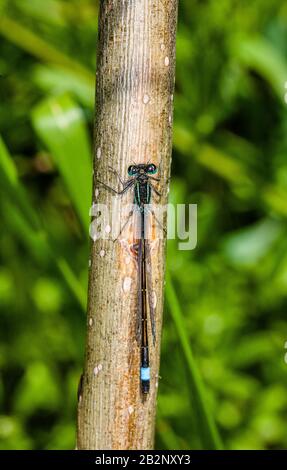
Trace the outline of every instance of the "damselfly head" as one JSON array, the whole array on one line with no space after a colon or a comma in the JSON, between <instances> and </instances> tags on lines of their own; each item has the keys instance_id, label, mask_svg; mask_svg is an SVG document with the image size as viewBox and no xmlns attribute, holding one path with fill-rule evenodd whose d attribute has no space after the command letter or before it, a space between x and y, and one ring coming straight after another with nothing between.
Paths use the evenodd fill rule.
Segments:
<instances>
[{"instance_id":1,"label":"damselfly head","mask_svg":"<svg viewBox=\"0 0 287 470\"><path fill-rule=\"evenodd\" d=\"M155 164L151 163L147 164L143 164L131 165L128 167L128 175L131 176L136 176L139 174L155 174L157 171L158 170Z\"/></svg>"}]
</instances>

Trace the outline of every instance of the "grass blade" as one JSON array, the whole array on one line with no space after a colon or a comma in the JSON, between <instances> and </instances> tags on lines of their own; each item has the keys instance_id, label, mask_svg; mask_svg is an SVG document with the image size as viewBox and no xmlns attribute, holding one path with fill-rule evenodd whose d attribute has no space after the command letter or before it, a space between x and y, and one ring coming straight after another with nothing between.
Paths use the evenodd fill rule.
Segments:
<instances>
[{"instance_id":1,"label":"grass blade","mask_svg":"<svg viewBox=\"0 0 287 470\"><path fill-rule=\"evenodd\" d=\"M210 412L208 409L203 383L195 363L184 323L184 319L178 299L169 273L167 271L166 278L166 294L168 305L170 311L176 328L183 354L189 373L188 379L191 392L192 408L195 415L194 417L201 442L204 449L221 449L222 447L221 441L214 421Z\"/></svg>"},{"instance_id":2,"label":"grass blade","mask_svg":"<svg viewBox=\"0 0 287 470\"><path fill-rule=\"evenodd\" d=\"M61 52L54 46L15 20L7 16L2 14L0 24L0 33L7 39L19 47L43 61L59 65L78 74L79 80L83 80L92 86L94 86L95 79L94 74L83 65Z\"/></svg>"},{"instance_id":3,"label":"grass blade","mask_svg":"<svg viewBox=\"0 0 287 470\"><path fill-rule=\"evenodd\" d=\"M16 236L25 246L35 260L41 263L41 256L53 258L68 287L73 294L84 311L86 307L86 291L77 278L65 259L57 253L56 249L52 244L43 228L39 214L33 208L26 193L24 188L18 178L17 170L12 159L0 135L0 180L1 184L0 188L1 192L4 190L1 202L7 210L3 210L3 215Z\"/></svg>"}]
</instances>

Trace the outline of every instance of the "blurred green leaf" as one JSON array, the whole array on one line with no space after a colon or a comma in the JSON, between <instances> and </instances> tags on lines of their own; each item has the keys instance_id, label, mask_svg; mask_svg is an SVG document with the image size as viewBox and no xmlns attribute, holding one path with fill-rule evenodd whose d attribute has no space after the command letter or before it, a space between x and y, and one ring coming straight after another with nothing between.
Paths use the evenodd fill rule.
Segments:
<instances>
[{"instance_id":1,"label":"blurred green leaf","mask_svg":"<svg viewBox=\"0 0 287 470\"><path fill-rule=\"evenodd\" d=\"M251 186L251 182L248 176L245 172L243 165L238 161L223 153L221 150L213 148L210 146L205 145L199 149L198 153L196 158L200 163L213 171L231 183L237 185L247 185Z\"/></svg>"},{"instance_id":2,"label":"blurred green leaf","mask_svg":"<svg viewBox=\"0 0 287 470\"><path fill-rule=\"evenodd\" d=\"M62 67L77 73L79 78L80 79L88 83L92 86L95 80L94 74L79 63L63 53L57 48L24 26L18 21L4 14L1 15L0 29L0 33L7 39L19 47L36 56L41 60L60 65Z\"/></svg>"},{"instance_id":3,"label":"blurred green leaf","mask_svg":"<svg viewBox=\"0 0 287 470\"><path fill-rule=\"evenodd\" d=\"M67 94L51 98L37 106L32 113L33 123L37 132L49 149L68 189L70 195L79 217L87 233L88 233L89 209L91 201L92 171L91 153L90 142L85 124L84 116L81 109Z\"/></svg>"},{"instance_id":4,"label":"blurred green leaf","mask_svg":"<svg viewBox=\"0 0 287 470\"><path fill-rule=\"evenodd\" d=\"M242 338L236 349L233 353L230 359L232 364L239 368L254 366L262 361L267 361L271 358L274 353L274 346L271 335L270 338L262 332L257 332L256 334L250 335L246 338Z\"/></svg>"},{"instance_id":5,"label":"blurred green leaf","mask_svg":"<svg viewBox=\"0 0 287 470\"><path fill-rule=\"evenodd\" d=\"M254 70L269 82L282 104L285 91L284 85L286 81L287 73L287 63L277 50L266 40L261 37L245 38L240 37L232 46L232 55L239 58L240 61L246 66Z\"/></svg>"},{"instance_id":6,"label":"blurred green leaf","mask_svg":"<svg viewBox=\"0 0 287 470\"><path fill-rule=\"evenodd\" d=\"M16 168L11 156L10 156L1 136L0 137L0 176L1 188L2 192L8 196L13 200L14 204L18 206L24 214L27 219L33 228L39 229L39 224L37 219L37 215L31 205L19 181Z\"/></svg>"},{"instance_id":7,"label":"blurred green leaf","mask_svg":"<svg viewBox=\"0 0 287 470\"><path fill-rule=\"evenodd\" d=\"M261 260L268 252L282 233L282 225L275 220L267 219L268 220L263 220L250 227L241 230L234 234L228 236L223 243L223 250L228 259L238 266L253 266Z\"/></svg>"},{"instance_id":8,"label":"blurred green leaf","mask_svg":"<svg viewBox=\"0 0 287 470\"><path fill-rule=\"evenodd\" d=\"M12 214L10 218L11 223L14 228L14 232L21 241L25 242L31 252L37 256L45 254L55 258L58 267L65 280L82 307L85 309L86 303L86 293L64 258L52 249L47 239L47 235L44 231L38 214L32 206L22 186L17 177L17 171L13 164L13 160L0 137L0 179L2 179L3 185L7 190L5 194L4 205L6 204L7 209L6 217Z\"/></svg>"},{"instance_id":9,"label":"blurred green leaf","mask_svg":"<svg viewBox=\"0 0 287 470\"><path fill-rule=\"evenodd\" d=\"M16 412L28 416L33 413L35 409L44 410L42 409L53 410L59 405L60 397L60 393L59 388L55 380L55 376L44 363L31 363L28 368L16 391L14 401L14 405Z\"/></svg>"},{"instance_id":10,"label":"blurred green leaf","mask_svg":"<svg viewBox=\"0 0 287 470\"><path fill-rule=\"evenodd\" d=\"M5 415L0 415L0 450L28 450L32 449L32 440L28 437L26 432L18 418Z\"/></svg>"},{"instance_id":11,"label":"blurred green leaf","mask_svg":"<svg viewBox=\"0 0 287 470\"><path fill-rule=\"evenodd\" d=\"M21 0L13 0L14 4L24 13L30 18L32 18L38 21L43 21L48 22L54 25L64 25L64 18L62 14L62 6L60 2L56 0L45 0L45 3L38 0L29 0L29 2L24 2Z\"/></svg>"},{"instance_id":12,"label":"blurred green leaf","mask_svg":"<svg viewBox=\"0 0 287 470\"><path fill-rule=\"evenodd\" d=\"M15 188L17 186L18 182L18 177L16 168L12 160L9 155L6 147L4 144L2 137L0 135L0 161L1 173L2 177L6 179L10 186Z\"/></svg>"},{"instance_id":13,"label":"blurred green leaf","mask_svg":"<svg viewBox=\"0 0 287 470\"><path fill-rule=\"evenodd\" d=\"M62 302L61 299L61 292L57 284L48 278L41 277L43 278L38 279L33 289L33 297L38 310L46 313L53 312L53 313L57 312L60 308Z\"/></svg>"},{"instance_id":14,"label":"blurred green leaf","mask_svg":"<svg viewBox=\"0 0 287 470\"><path fill-rule=\"evenodd\" d=\"M83 105L92 108L94 101L94 84L79 80L78 74L73 71L54 66L49 66L39 65L34 68L33 76L35 83L45 91L53 95L57 95L65 93L69 93L71 96L75 96Z\"/></svg>"}]
</instances>

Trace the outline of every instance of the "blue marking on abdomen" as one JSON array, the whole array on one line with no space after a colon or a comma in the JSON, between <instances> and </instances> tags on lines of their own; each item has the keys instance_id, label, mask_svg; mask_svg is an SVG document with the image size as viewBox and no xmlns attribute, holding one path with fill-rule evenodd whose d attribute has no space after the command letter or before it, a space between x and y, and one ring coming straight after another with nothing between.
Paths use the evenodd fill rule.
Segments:
<instances>
[{"instance_id":1,"label":"blue marking on abdomen","mask_svg":"<svg viewBox=\"0 0 287 470\"><path fill-rule=\"evenodd\" d=\"M150 380L150 368L148 367L141 367L140 375L141 379L141 380L146 381Z\"/></svg>"}]
</instances>

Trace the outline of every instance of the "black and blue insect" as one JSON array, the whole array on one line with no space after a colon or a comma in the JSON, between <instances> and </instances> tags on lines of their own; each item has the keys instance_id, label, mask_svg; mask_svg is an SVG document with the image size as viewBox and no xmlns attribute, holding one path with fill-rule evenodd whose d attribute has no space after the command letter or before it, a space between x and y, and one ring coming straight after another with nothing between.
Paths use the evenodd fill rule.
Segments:
<instances>
[{"instance_id":1,"label":"black and blue insect","mask_svg":"<svg viewBox=\"0 0 287 470\"><path fill-rule=\"evenodd\" d=\"M134 203L140 214L140 233L136 250L137 254L138 278L138 321L137 334L141 349L140 374L141 389L143 394L148 394L150 389L150 375L149 352L148 329L148 305L150 314L152 336L154 345L156 340L155 314L152 297L151 286L148 287L149 282L147 272L147 259L149 256L149 250L146 239L146 219L148 209L155 216L154 212L150 207L153 192L160 198L161 194L157 189L154 182L159 182L160 178L154 176L158 171L157 165L151 163L145 164L133 164L128 167L128 174L129 178L124 182L115 170L111 169L118 177L123 189L119 191L98 180L97 181L107 189L116 194L121 195L133 188L134 192ZM121 230L121 233L132 215L134 211L131 211L127 220Z\"/></svg>"}]
</instances>

